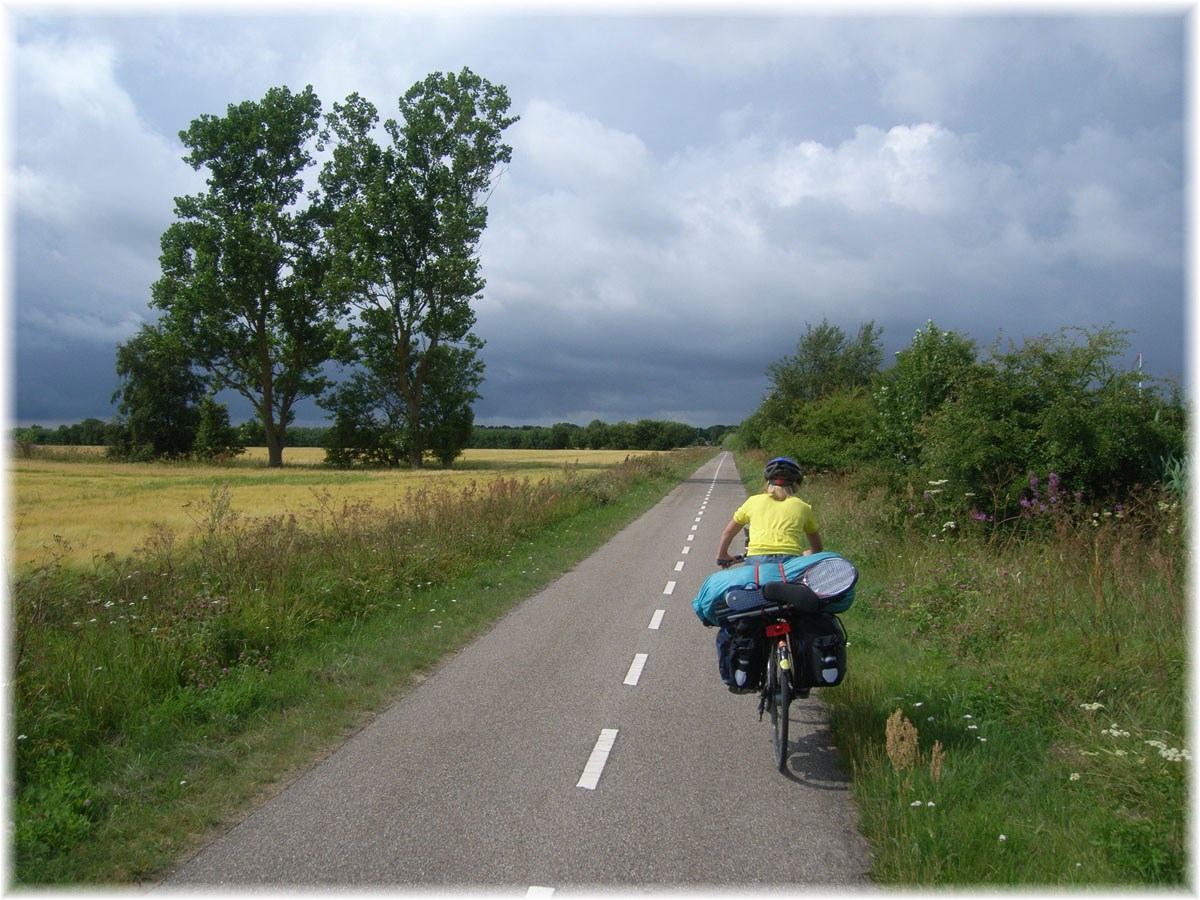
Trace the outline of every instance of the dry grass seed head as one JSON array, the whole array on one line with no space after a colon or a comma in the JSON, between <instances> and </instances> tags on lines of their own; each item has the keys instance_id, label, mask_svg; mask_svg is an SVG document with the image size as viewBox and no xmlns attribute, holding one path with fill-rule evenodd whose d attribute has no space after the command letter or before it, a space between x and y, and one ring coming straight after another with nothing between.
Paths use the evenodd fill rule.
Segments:
<instances>
[{"instance_id":1,"label":"dry grass seed head","mask_svg":"<svg viewBox=\"0 0 1200 900\"><path fill-rule=\"evenodd\" d=\"M886 729L886 749L894 770L899 773L915 766L919 759L917 728L897 709L887 720Z\"/></svg>"},{"instance_id":2,"label":"dry grass seed head","mask_svg":"<svg viewBox=\"0 0 1200 900\"><path fill-rule=\"evenodd\" d=\"M939 740L934 743L931 751L930 768L930 775L931 783L936 784L940 781L942 774L943 763L945 756L944 748Z\"/></svg>"}]
</instances>

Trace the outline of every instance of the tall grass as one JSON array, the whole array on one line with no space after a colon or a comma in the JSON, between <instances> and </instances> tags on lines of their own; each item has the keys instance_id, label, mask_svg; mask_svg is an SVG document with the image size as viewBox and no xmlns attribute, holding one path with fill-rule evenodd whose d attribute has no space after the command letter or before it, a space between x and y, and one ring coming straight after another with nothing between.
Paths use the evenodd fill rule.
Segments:
<instances>
[{"instance_id":1,"label":"tall grass","mask_svg":"<svg viewBox=\"0 0 1200 900\"><path fill-rule=\"evenodd\" d=\"M887 885L1065 887L1183 886L1187 873L1186 624L1184 514L1176 494L1152 491L1125 507L1090 508L1074 497L1029 504L1022 519L1003 524L953 520L938 503L937 484L903 507L863 482L829 477L806 481L804 496L816 507L827 547L841 551L859 565L861 577L856 604L844 617L850 637L848 678L825 694L836 742L847 760L866 835L872 844L874 880ZM759 480L754 461L745 461L748 486ZM1034 485L1030 497L1046 501L1049 487Z\"/></svg>"},{"instance_id":2,"label":"tall grass","mask_svg":"<svg viewBox=\"0 0 1200 900\"><path fill-rule=\"evenodd\" d=\"M248 518L233 510L227 489L217 484L193 509L198 534L186 540L165 529L153 533L134 554L97 557L91 567L70 566L52 550L13 582L13 692L16 788L15 879L17 883L113 883L153 878L182 849L187 834L207 829L291 765L300 765L371 706L391 696L406 678L461 645L530 589L552 577L699 464L697 452L633 457L596 474L564 473L538 481L501 478L463 488L415 487L390 507L325 495L305 513Z\"/></svg>"}]
</instances>

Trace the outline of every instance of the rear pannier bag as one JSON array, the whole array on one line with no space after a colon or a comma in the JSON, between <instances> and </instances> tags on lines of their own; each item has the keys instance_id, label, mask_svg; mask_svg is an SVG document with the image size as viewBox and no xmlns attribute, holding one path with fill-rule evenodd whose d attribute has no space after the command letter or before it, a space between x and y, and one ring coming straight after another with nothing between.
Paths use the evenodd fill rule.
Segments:
<instances>
[{"instance_id":1,"label":"rear pannier bag","mask_svg":"<svg viewBox=\"0 0 1200 900\"><path fill-rule=\"evenodd\" d=\"M765 666L765 653L761 638L761 624L735 623L719 630L717 637L719 669L722 681L733 688L750 691L758 688L761 683Z\"/></svg>"},{"instance_id":2,"label":"rear pannier bag","mask_svg":"<svg viewBox=\"0 0 1200 900\"><path fill-rule=\"evenodd\" d=\"M794 670L793 680L797 689L834 686L842 682L846 672L846 635L839 619L834 615L825 612L793 618L791 635Z\"/></svg>"}]
</instances>

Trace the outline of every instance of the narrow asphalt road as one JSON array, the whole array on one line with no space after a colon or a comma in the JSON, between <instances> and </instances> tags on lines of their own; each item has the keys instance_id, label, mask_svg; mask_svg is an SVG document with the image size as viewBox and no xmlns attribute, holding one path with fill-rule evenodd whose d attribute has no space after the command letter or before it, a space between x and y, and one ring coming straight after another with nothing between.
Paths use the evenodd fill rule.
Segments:
<instances>
[{"instance_id":1,"label":"narrow asphalt road","mask_svg":"<svg viewBox=\"0 0 1200 900\"><path fill-rule=\"evenodd\" d=\"M179 868L166 882L165 888L345 887L516 892L790 887L818 885L865 889L870 861L817 694L792 704L790 770L785 777L774 768L768 720L758 721L756 697L730 695L717 678L713 630L703 627L689 606L704 578L713 571L719 532L746 495L730 455L721 453L586 561L522 604L302 778Z\"/></svg>"}]
</instances>

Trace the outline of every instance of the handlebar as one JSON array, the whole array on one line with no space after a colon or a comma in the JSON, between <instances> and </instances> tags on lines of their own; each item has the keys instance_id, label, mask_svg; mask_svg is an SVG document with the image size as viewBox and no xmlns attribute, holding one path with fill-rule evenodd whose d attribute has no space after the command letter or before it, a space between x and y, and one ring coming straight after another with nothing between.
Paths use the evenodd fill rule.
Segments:
<instances>
[{"instance_id":1,"label":"handlebar","mask_svg":"<svg viewBox=\"0 0 1200 900\"><path fill-rule=\"evenodd\" d=\"M723 569L727 569L732 566L745 560L745 555L738 555L731 558L723 560L718 558L716 561L718 566Z\"/></svg>"}]
</instances>

